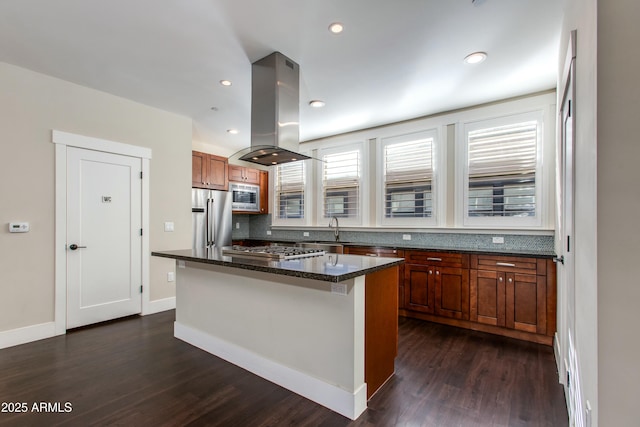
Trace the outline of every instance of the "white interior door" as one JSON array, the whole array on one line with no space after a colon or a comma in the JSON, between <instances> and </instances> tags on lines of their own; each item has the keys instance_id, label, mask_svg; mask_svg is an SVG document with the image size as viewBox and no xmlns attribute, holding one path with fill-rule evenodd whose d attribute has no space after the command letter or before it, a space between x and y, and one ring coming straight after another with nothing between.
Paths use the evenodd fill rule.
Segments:
<instances>
[{"instance_id":1,"label":"white interior door","mask_svg":"<svg viewBox=\"0 0 640 427\"><path fill-rule=\"evenodd\" d=\"M141 311L142 258L141 231L141 210L142 200L141 159L120 155L69 147L67 155L67 328L73 328L142 312Z\"/></svg>"},{"instance_id":2,"label":"white interior door","mask_svg":"<svg viewBox=\"0 0 640 427\"><path fill-rule=\"evenodd\" d=\"M565 387L565 395L567 399L569 416L571 425L580 426L584 425L582 414L582 400L579 381L580 377L579 373L577 355L575 348L575 317L576 305L575 264L574 255L576 243L574 237L575 206L574 195L575 103L575 33L572 33L571 40L565 67L565 78L563 88L563 96L560 111L560 156L559 160L560 170L560 219L558 225L559 243L558 254L561 261L558 265L559 291L558 299L559 315L559 329L558 334L562 363L560 367L561 381Z\"/></svg>"}]
</instances>

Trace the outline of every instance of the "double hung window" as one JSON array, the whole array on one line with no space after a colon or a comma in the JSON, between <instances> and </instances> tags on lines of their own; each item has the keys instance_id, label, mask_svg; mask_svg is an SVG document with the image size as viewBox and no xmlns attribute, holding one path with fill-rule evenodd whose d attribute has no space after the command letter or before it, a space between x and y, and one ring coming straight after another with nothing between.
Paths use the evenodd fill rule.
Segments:
<instances>
[{"instance_id":1,"label":"double hung window","mask_svg":"<svg viewBox=\"0 0 640 427\"><path fill-rule=\"evenodd\" d=\"M306 172L306 161L298 161L294 162L286 163L274 167L274 205L273 216L274 222L283 224L290 223L300 223L304 222L305 216L305 194Z\"/></svg>"},{"instance_id":2,"label":"double hung window","mask_svg":"<svg viewBox=\"0 0 640 427\"><path fill-rule=\"evenodd\" d=\"M463 149L466 155L466 162L464 170L464 225L509 225L534 226L540 224L541 157L542 113L529 113L504 118L472 123L465 126Z\"/></svg>"},{"instance_id":3,"label":"double hung window","mask_svg":"<svg viewBox=\"0 0 640 427\"><path fill-rule=\"evenodd\" d=\"M397 224L413 224L417 222L426 225L435 223L434 202L435 198L434 147L436 143L437 131L426 131L382 139L382 172L381 176L382 184L383 211L381 223L390 225Z\"/></svg>"},{"instance_id":4,"label":"double hung window","mask_svg":"<svg viewBox=\"0 0 640 427\"><path fill-rule=\"evenodd\" d=\"M341 223L359 225L362 221L363 150L361 143L344 147L325 149L320 150L322 163L321 168L322 202L320 217L327 220L333 216L341 219Z\"/></svg>"}]
</instances>

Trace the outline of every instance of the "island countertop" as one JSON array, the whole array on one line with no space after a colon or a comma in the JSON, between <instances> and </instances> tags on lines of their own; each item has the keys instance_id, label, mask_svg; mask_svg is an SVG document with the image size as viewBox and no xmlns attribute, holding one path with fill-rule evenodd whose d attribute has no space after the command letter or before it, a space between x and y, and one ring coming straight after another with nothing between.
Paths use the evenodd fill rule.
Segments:
<instances>
[{"instance_id":1,"label":"island countertop","mask_svg":"<svg viewBox=\"0 0 640 427\"><path fill-rule=\"evenodd\" d=\"M150 255L184 261L218 265L236 268L310 279L329 282L339 282L385 269L403 263L404 259L398 258L372 257L332 253L313 257L288 260L264 260L231 256L222 254L223 248L203 249L189 249L166 251L154 251Z\"/></svg>"}]
</instances>

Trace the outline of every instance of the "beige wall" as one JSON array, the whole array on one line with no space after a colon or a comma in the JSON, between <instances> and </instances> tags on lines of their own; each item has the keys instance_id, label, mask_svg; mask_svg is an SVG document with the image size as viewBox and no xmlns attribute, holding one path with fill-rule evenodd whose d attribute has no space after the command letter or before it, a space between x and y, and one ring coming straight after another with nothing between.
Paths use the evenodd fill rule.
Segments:
<instances>
[{"instance_id":1,"label":"beige wall","mask_svg":"<svg viewBox=\"0 0 640 427\"><path fill-rule=\"evenodd\" d=\"M640 3L635 0L600 1L594 0L566 0L561 59L564 55L569 30L577 29L576 152L576 205L575 238L576 276L576 344L580 366L583 398L592 404L592 426L638 426L637 397L640 393L640 370L637 365L640 355L640 342L636 328L640 323L640 311L636 308L640 297L640 286L634 266L640 258L640 193L637 188L637 161L640 157L640 144L637 140L637 123L640 116L640 88L637 77L640 59L630 53L636 51L640 33L636 20L640 13Z\"/></svg>"},{"instance_id":2,"label":"beige wall","mask_svg":"<svg viewBox=\"0 0 640 427\"><path fill-rule=\"evenodd\" d=\"M153 108L111 95L3 63L0 63L0 185L0 272L0 331L54 321L54 145L51 141L52 129L152 148L150 190L150 249L157 250L190 247L190 157L192 124L190 119ZM174 269L172 261L150 258L151 300L175 296L175 286L166 282L166 273ZM31 232L23 234L9 234L7 223L18 220L31 222ZM163 233L163 221L175 221L175 233Z\"/></svg>"},{"instance_id":3,"label":"beige wall","mask_svg":"<svg viewBox=\"0 0 640 427\"><path fill-rule=\"evenodd\" d=\"M637 328L640 324L640 282L636 268L640 258L640 191L638 187L638 162L640 158L640 142L638 138L638 121L640 117L640 85L638 78L640 59L637 55L640 30L637 20L640 16L640 3L636 0L598 1L597 120L598 260L598 354L599 426L623 426L640 425L640 416L637 409L640 392L640 335Z\"/></svg>"}]
</instances>

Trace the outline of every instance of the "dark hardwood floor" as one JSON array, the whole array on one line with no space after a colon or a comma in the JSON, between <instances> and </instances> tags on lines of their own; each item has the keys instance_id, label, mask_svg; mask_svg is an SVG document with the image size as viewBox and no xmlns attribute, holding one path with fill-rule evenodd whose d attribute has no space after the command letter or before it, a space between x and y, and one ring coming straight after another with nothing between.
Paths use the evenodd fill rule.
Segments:
<instances>
[{"instance_id":1,"label":"dark hardwood floor","mask_svg":"<svg viewBox=\"0 0 640 427\"><path fill-rule=\"evenodd\" d=\"M72 331L66 335L11 348L0 350L0 401L6 411L10 403L27 403L27 413L0 412L0 425L31 426L86 426L95 425L150 426L508 426L568 426L562 388L558 383L552 349L545 346L404 318L400 319L399 355L396 361L396 375L370 400L368 409L359 419L353 422L329 410L198 349L173 338L174 311L143 317L135 317ZM32 412L34 403L39 407L41 401L49 405L48 410L57 412Z\"/></svg>"}]
</instances>

